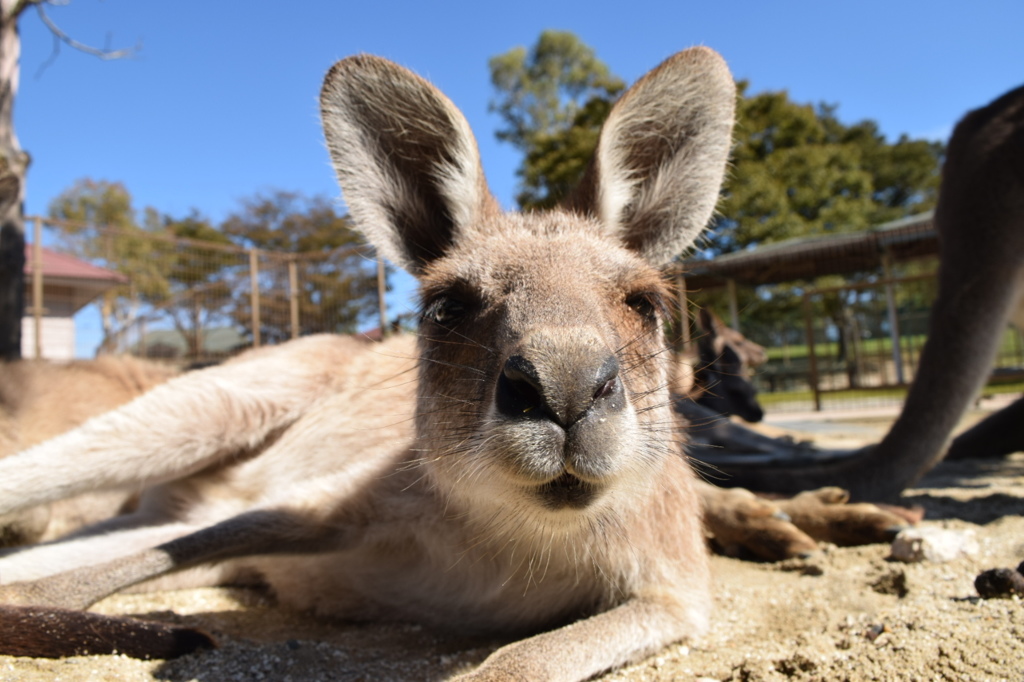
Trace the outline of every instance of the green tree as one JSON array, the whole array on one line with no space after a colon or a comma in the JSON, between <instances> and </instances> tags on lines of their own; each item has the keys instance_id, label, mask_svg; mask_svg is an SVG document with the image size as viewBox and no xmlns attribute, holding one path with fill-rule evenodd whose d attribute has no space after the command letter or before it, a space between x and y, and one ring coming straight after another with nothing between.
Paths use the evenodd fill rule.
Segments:
<instances>
[{"instance_id":1,"label":"green tree","mask_svg":"<svg viewBox=\"0 0 1024 682\"><path fill-rule=\"evenodd\" d=\"M611 104L624 89L624 82L613 74L591 49L572 33L546 30L531 49L517 47L490 60L491 81L498 93L489 106L502 117L504 127L496 132L499 140L509 142L524 153L524 161L517 172L520 178L520 189L517 200L522 208L550 207L567 194L582 175L596 145L600 128L609 113Z\"/></svg>"},{"instance_id":2,"label":"green tree","mask_svg":"<svg viewBox=\"0 0 1024 682\"><path fill-rule=\"evenodd\" d=\"M723 200L703 251L707 257L792 237L860 229L931 208L935 204L943 144L903 136L890 144L870 119L847 126L838 119L835 105L794 103L785 91L747 95L748 83L740 82L734 160L723 190ZM517 199L522 207L550 206L566 195L583 174L614 98L623 90L623 84L591 50L571 33L545 31L529 51L519 46L490 60L491 79L496 91L490 107L504 119L496 137L521 149L525 155L517 173L522 181Z\"/></svg>"},{"instance_id":3,"label":"green tree","mask_svg":"<svg viewBox=\"0 0 1024 682\"><path fill-rule=\"evenodd\" d=\"M298 193L277 191L242 200L241 209L224 221L220 229L238 244L268 252L260 262L260 339L270 342L280 342L291 337L291 317L289 260L276 254L292 254L296 278L300 334L323 332L353 333L359 323L378 312L375 264L360 235L353 230L347 217L338 214L332 201L323 197L306 197ZM251 333L252 308L247 286L237 286L231 316Z\"/></svg>"},{"instance_id":4,"label":"green tree","mask_svg":"<svg viewBox=\"0 0 1024 682\"><path fill-rule=\"evenodd\" d=\"M217 229L194 208L189 215L180 219L164 216L161 220L161 239L153 241L161 251L160 260L166 272L167 296L160 300L152 300L153 305L169 316L175 328L185 341L187 357L201 360L206 354L205 337L210 328L230 323L229 309L236 280L248 264L240 250L234 247L227 235Z\"/></svg>"},{"instance_id":5,"label":"green tree","mask_svg":"<svg viewBox=\"0 0 1024 682\"><path fill-rule=\"evenodd\" d=\"M126 282L105 293L101 305L104 338L101 348L116 348L125 334L141 328L143 322L168 319L184 340L187 357L200 358L204 353L203 341L206 331L221 319L227 320L225 310L231 300L233 265L235 272L248 263L241 250L231 244L230 239L196 211L182 219L160 214L153 208L143 210L141 225L130 193L122 183L82 178L52 201L49 210L50 218L67 221L58 234L57 243L62 249L88 261L123 275Z\"/></svg>"},{"instance_id":6,"label":"green tree","mask_svg":"<svg viewBox=\"0 0 1024 682\"><path fill-rule=\"evenodd\" d=\"M169 294L168 272L161 244L152 239L154 212L147 208L149 231L138 224L130 193L122 183L85 178L78 181L50 202L49 217L69 222L57 234L57 244L62 249L92 263L123 275L126 281L106 292L100 305L105 347L113 343L117 336L137 322L143 303L165 297Z\"/></svg>"},{"instance_id":7,"label":"green tree","mask_svg":"<svg viewBox=\"0 0 1024 682\"><path fill-rule=\"evenodd\" d=\"M890 144L870 119L847 126L837 119L835 105L810 105L791 102L786 92L768 92L746 96L747 84L742 82L740 88L733 166L726 182L719 214L709 233L708 255L716 255L794 237L861 230L870 226L932 208L936 199L943 146L939 143L902 137Z\"/></svg>"}]
</instances>

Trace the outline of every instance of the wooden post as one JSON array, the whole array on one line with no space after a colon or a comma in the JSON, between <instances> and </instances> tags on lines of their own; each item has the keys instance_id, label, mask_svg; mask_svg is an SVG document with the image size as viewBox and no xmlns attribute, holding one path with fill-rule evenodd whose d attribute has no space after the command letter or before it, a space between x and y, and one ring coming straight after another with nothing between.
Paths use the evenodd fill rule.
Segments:
<instances>
[{"instance_id":1,"label":"wooden post","mask_svg":"<svg viewBox=\"0 0 1024 682\"><path fill-rule=\"evenodd\" d=\"M807 349L809 364L809 382L813 393L814 409L820 412L822 408L817 365L811 299L810 293L803 293L803 302Z\"/></svg>"},{"instance_id":2,"label":"wooden post","mask_svg":"<svg viewBox=\"0 0 1024 682\"><path fill-rule=\"evenodd\" d=\"M295 339L299 337L299 296L296 258L293 254L288 260L289 292L291 339Z\"/></svg>"},{"instance_id":3,"label":"wooden post","mask_svg":"<svg viewBox=\"0 0 1024 682\"><path fill-rule=\"evenodd\" d=\"M688 298L685 282L685 278L681 271L676 274L677 298L679 313L680 334L675 340L676 352L682 352L691 343L691 331Z\"/></svg>"},{"instance_id":4,"label":"wooden post","mask_svg":"<svg viewBox=\"0 0 1024 682\"><path fill-rule=\"evenodd\" d=\"M379 315L381 335L381 340L385 339L389 334L385 295L386 293L386 273L385 264L383 258L377 257L377 287L379 303Z\"/></svg>"},{"instance_id":5,"label":"wooden post","mask_svg":"<svg viewBox=\"0 0 1024 682\"><path fill-rule=\"evenodd\" d=\"M735 279L727 279L727 289L729 301L729 306L731 327L737 331L741 331L739 322L738 311L737 292Z\"/></svg>"},{"instance_id":6,"label":"wooden post","mask_svg":"<svg viewBox=\"0 0 1024 682\"><path fill-rule=\"evenodd\" d=\"M252 310L251 317L253 336L253 347L260 347L261 343L260 320L260 306L258 272L258 249L250 249L249 253L250 267L251 293L251 304Z\"/></svg>"},{"instance_id":7,"label":"wooden post","mask_svg":"<svg viewBox=\"0 0 1024 682\"><path fill-rule=\"evenodd\" d=\"M42 358L42 324L43 302L43 268L42 245L42 217L36 216L34 220L33 243L32 288L34 339L34 358Z\"/></svg>"}]
</instances>

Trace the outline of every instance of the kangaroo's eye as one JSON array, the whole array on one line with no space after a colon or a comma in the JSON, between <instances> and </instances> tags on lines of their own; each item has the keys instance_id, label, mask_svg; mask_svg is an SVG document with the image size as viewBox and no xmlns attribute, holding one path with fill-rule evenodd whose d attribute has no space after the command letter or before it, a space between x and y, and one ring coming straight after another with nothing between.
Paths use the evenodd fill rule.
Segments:
<instances>
[{"instance_id":1,"label":"kangaroo's eye","mask_svg":"<svg viewBox=\"0 0 1024 682\"><path fill-rule=\"evenodd\" d=\"M625 301L626 305L634 311L646 321L652 322L656 320L658 312L663 308L663 303L659 294L648 292L641 292L627 297Z\"/></svg>"},{"instance_id":2,"label":"kangaroo's eye","mask_svg":"<svg viewBox=\"0 0 1024 682\"><path fill-rule=\"evenodd\" d=\"M436 298L427 304L422 313L423 319L444 326L449 327L455 324L467 314L468 306L463 302L457 299L443 295Z\"/></svg>"}]
</instances>

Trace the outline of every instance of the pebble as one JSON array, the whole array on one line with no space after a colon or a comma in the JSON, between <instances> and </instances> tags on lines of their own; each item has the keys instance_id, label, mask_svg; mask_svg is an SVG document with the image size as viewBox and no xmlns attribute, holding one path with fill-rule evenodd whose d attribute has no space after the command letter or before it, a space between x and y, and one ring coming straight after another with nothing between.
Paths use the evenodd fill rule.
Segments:
<instances>
[{"instance_id":1,"label":"pebble","mask_svg":"<svg viewBox=\"0 0 1024 682\"><path fill-rule=\"evenodd\" d=\"M925 527L923 528L911 528L901 531L892 543L891 558L908 563L915 563L924 561L933 562L945 562L964 556L975 556L980 549L974 529L958 530Z\"/></svg>"}]
</instances>

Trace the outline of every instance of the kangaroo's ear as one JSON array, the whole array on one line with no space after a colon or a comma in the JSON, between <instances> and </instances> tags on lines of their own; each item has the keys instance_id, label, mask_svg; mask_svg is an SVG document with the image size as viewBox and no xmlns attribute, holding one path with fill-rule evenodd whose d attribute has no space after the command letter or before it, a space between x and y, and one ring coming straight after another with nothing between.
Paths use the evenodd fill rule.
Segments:
<instances>
[{"instance_id":1,"label":"kangaroo's ear","mask_svg":"<svg viewBox=\"0 0 1024 682\"><path fill-rule=\"evenodd\" d=\"M613 108L601 132L595 156L579 188L567 203L570 208L594 214L629 246L657 265L665 264L690 245L706 225L714 211L731 146L736 94L734 81L723 59L711 49L698 47L678 53L637 81Z\"/></svg>"},{"instance_id":2,"label":"kangaroo's ear","mask_svg":"<svg viewBox=\"0 0 1024 682\"><path fill-rule=\"evenodd\" d=\"M698 324L701 331L712 336L717 335L723 324L716 314L705 307L700 307L698 315Z\"/></svg>"},{"instance_id":3,"label":"kangaroo's ear","mask_svg":"<svg viewBox=\"0 0 1024 682\"><path fill-rule=\"evenodd\" d=\"M422 78L382 58L360 55L337 62L326 76L320 98L322 122L327 143L345 200L358 228L390 260L416 275L481 220L482 214L498 209L486 185L476 143L466 119L444 95Z\"/></svg>"}]
</instances>

